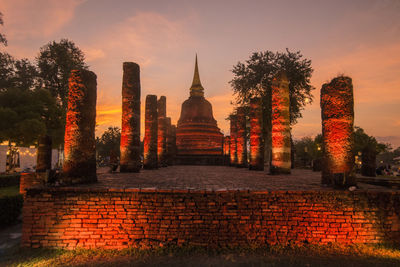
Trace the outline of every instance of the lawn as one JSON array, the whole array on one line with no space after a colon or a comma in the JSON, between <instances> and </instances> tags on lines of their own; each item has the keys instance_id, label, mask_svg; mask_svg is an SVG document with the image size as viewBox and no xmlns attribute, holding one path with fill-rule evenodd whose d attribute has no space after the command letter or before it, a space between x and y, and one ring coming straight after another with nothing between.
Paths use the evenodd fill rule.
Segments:
<instances>
[{"instance_id":1,"label":"lawn","mask_svg":"<svg viewBox=\"0 0 400 267\"><path fill-rule=\"evenodd\" d=\"M211 250L195 247L171 247L141 251L134 249L117 251L113 250L80 250L70 251L60 250L28 249L12 248L0 257L0 266L192 266L298 266L400 266L400 250L388 247L372 246L352 246L348 247L307 245L300 247L281 247L271 247L260 249L231 249Z\"/></svg>"},{"instance_id":2,"label":"lawn","mask_svg":"<svg viewBox=\"0 0 400 267\"><path fill-rule=\"evenodd\" d=\"M17 185L13 186L3 187L0 187L0 199L1 197L10 196L15 196L19 194L19 186Z\"/></svg>"}]
</instances>

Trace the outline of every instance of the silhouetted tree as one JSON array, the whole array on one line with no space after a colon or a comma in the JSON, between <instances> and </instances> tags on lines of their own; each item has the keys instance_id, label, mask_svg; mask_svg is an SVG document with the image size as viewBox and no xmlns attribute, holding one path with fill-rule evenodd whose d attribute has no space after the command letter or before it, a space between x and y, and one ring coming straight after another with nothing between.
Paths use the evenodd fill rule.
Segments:
<instances>
[{"instance_id":1,"label":"silhouetted tree","mask_svg":"<svg viewBox=\"0 0 400 267\"><path fill-rule=\"evenodd\" d=\"M0 43L1 43L6 46L7 46L7 40L4 34L0 33ZM0 11L0 25L3 25L4 21L3 20L3 15Z\"/></svg>"},{"instance_id":2,"label":"silhouetted tree","mask_svg":"<svg viewBox=\"0 0 400 267\"><path fill-rule=\"evenodd\" d=\"M66 110L67 105L68 85L68 80L72 69L87 69L88 67L84 61L85 58L83 53L75 44L75 43L66 39L61 39L60 42L52 41L40 48L40 52L36 59L39 75L42 80L44 88L50 91L51 93L56 99L62 109Z\"/></svg>"},{"instance_id":3,"label":"silhouetted tree","mask_svg":"<svg viewBox=\"0 0 400 267\"><path fill-rule=\"evenodd\" d=\"M116 156L120 154L120 143L121 133L120 128L116 127L110 127L106 130L105 130L100 138L98 136L96 139L96 147L97 153L100 159L104 160L109 157L113 152Z\"/></svg>"}]
</instances>

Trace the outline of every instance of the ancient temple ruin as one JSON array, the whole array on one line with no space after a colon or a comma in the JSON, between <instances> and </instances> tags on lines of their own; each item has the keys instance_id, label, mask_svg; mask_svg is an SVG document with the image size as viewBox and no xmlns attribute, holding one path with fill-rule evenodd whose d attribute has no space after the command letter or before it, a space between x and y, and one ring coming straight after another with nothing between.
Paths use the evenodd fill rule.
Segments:
<instances>
[{"instance_id":1,"label":"ancient temple ruin","mask_svg":"<svg viewBox=\"0 0 400 267\"><path fill-rule=\"evenodd\" d=\"M177 156L176 160L178 164L213 165L223 165L223 153L222 149L223 135L217 125L217 121L213 118L212 104L204 98L204 89L201 83L198 69L197 56L196 57L194 75L192 84L190 90L190 96L182 105L181 114L177 126L176 134L177 152Z\"/></svg>"}]
</instances>

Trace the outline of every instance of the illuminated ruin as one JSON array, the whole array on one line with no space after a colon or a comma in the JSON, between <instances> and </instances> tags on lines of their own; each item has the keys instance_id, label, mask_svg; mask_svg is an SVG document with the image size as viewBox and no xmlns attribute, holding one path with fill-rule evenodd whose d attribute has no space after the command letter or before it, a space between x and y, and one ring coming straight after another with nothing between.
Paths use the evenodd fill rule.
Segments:
<instances>
[{"instance_id":1,"label":"illuminated ruin","mask_svg":"<svg viewBox=\"0 0 400 267\"><path fill-rule=\"evenodd\" d=\"M353 172L354 164L354 156L352 151L354 142L353 140L354 106L353 87L351 78L341 76L333 79L330 83L322 84L320 105L321 105L322 128L323 144L323 156L322 184L332 184L341 187L355 185L355 176Z\"/></svg>"},{"instance_id":2,"label":"illuminated ruin","mask_svg":"<svg viewBox=\"0 0 400 267\"><path fill-rule=\"evenodd\" d=\"M157 144L158 126L157 103L157 95L147 95L145 105L145 134L143 143L144 147L143 157L144 163L144 169L154 169L158 167L157 152Z\"/></svg>"},{"instance_id":3,"label":"illuminated ruin","mask_svg":"<svg viewBox=\"0 0 400 267\"><path fill-rule=\"evenodd\" d=\"M272 82L272 119L271 117L272 125L272 158L270 170L270 174L290 174L291 170L291 158L290 113L289 83L289 81L285 72L281 71L274 78Z\"/></svg>"},{"instance_id":4,"label":"illuminated ruin","mask_svg":"<svg viewBox=\"0 0 400 267\"><path fill-rule=\"evenodd\" d=\"M63 182L70 183L84 183L97 181L96 170L95 130L96 114L97 82L97 77L93 72L85 70L73 70L70 75L69 82L68 104L66 117L66 121L64 143L64 156L65 158L63 166Z\"/></svg>"},{"instance_id":5,"label":"illuminated ruin","mask_svg":"<svg viewBox=\"0 0 400 267\"><path fill-rule=\"evenodd\" d=\"M217 121L213 118L212 104L206 100L204 96L204 89L201 83L198 69L197 56L196 57L194 75L192 84L190 90L190 97L182 105L180 117L178 121L176 134L177 152L177 158L178 164L221 165L223 162L223 153L222 149L223 135L217 125Z\"/></svg>"},{"instance_id":6,"label":"illuminated ruin","mask_svg":"<svg viewBox=\"0 0 400 267\"><path fill-rule=\"evenodd\" d=\"M262 130L262 113L261 98L253 98L250 102L250 110L249 114L250 128L250 147L249 170L264 170L264 140Z\"/></svg>"},{"instance_id":7,"label":"illuminated ruin","mask_svg":"<svg viewBox=\"0 0 400 267\"><path fill-rule=\"evenodd\" d=\"M131 62L124 62L123 67L122 101L122 126L121 133L120 156L120 172L139 172L141 168L140 151L140 97L141 93L140 82L140 68L138 64Z\"/></svg>"}]
</instances>

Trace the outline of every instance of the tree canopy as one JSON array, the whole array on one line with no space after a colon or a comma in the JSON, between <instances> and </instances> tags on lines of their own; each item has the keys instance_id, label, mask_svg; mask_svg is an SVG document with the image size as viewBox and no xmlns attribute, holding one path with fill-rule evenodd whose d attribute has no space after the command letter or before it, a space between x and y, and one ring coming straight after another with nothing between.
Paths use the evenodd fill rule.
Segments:
<instances>
[{"instance_id":1,"label":"tree canopy","mask_svg":"<svg viewBox=\"0 0 400 267\"><path fill-rule=\"evenodd\" d=\"M33 145L41 134L46 134L51 136L55 147L63 143L66 110L67 104L68 80L70 71L74 69L87 68L82 51L77 48L74 43L63 38L60 42L53 41L42 47L36 61L36 65L26 59L17 60L9 54L1 51L0 53L0 141L9 140L13 141L21 145Z\"/></svg>"},{"instance_id":2,"label":"tree canopy","mask_svg":"<svg viewBox=\"0 0 400 267\"><path fill-rule=\"evenodd\" d=\"M105 131L104 131L101 137L97 137L96 140L96 147L97 153L100 159L104 160L110 157L111 153L114 153L115 155L119 155L120 149L120 141L121 135L120 128L116 127L110 127Z\"/></svg>"},{"instance_id":3,"label":"tree canopy","mask_svg":"<svg viewBox=\"0 0 400 267\"><path fill-rule=\"evenodd\" d=\"M7 46L7 40L4 34L0 33L0 44L2 44L6 46ZM4 23L3 19L3 15L0 11L0 25L3 25Z\"/></svg>"},{"instance_id":4,"label":"tree canopy","mask_svg":"<svg viewBox=\"0 0 400 267\"><path fill-rule=\"evenodd\" d=\"M43 87L51 93L57 100L61 108L65 111L67 107L68 81L72 69L86 69L89 67L84 63L85 58L83 53L75 44L75 43L66 39L61 39L59 42L53 41L41 47L39 54L36 59L39 76L43 83Z\"/></svg>"},{"instance_id":5,"label":"tree canopy","mask_svg":"<svg viewBox=\"0 0 400 267\"><path fill-rule=\"evenodd\" d=\"M251 98L257 96L268 100L263 102L263 107L265 112L269 112L271 108L270 97L271 99L271 88L272 80L277 73L281 70L285 71L290 82L289 86L291 103L290 107L291 123L295 123L301 116L301 111L307 103L311 103L313 98L311 93L314 88L311 84L310 81L313 70L311 66L311 60L304 59L300 51L291 52L287 48L284 53L267 51L261 52L255 52L244 63L238 62L232 69L234 76L230 83L236 96L236 104L247 106Z\"/></svg>"}]
</instances>

